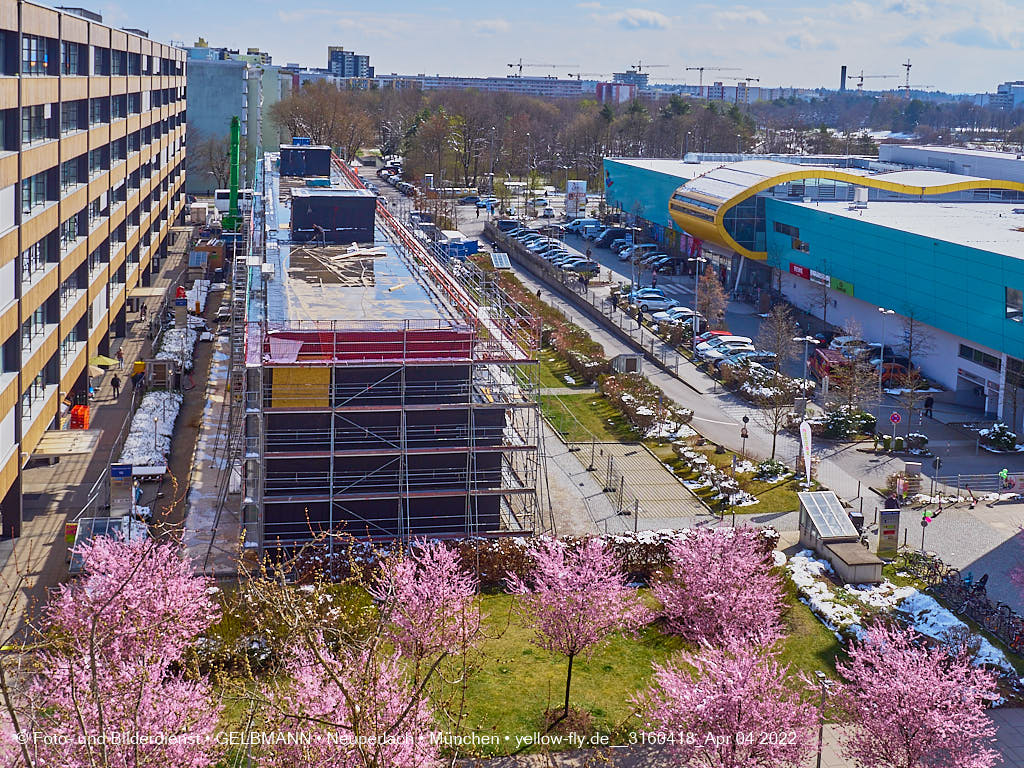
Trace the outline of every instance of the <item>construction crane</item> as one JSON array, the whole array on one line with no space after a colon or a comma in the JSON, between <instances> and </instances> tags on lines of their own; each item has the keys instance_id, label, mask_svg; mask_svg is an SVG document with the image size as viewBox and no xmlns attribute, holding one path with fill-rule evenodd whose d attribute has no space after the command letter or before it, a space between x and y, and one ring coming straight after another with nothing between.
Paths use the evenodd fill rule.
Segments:
<instances>
[{"instance_id":1,"label":"construction crane","mask_svg":"<svg viewBox=\"0 0 1024 768\"><path fill-rule=\"evenodd\" d=\"M522 77L522 71L524 67L559 68L574 68L580 66L576 64L557 64L535 63L524 63L521 57L517 62L508 64L507 67L518 70L514 77Z\"/></svg>"},{"instance_id":2,"label":"construction crane","mask_svg":"<svg viewBox=\"0 0 1024 768\"><path fill-rule=\"evenodd\" d=\"M735 102L739 104L739 83L746 82L746 87L744 91L744 103L749 104L750 82L759 82L759 78L753 77L724 77L723 80L730 80L736 82L736 93Z\"/></svg>"},{"instance_id":3,"label":"construction crane","mask_svg":"<svg viewBox=\"0 0 1024 768\"><path fill-rule=\"evenodd\" d=\"M739 71L739 68L721 67L707 67L701 66L699 67L685 67L686 71L699 71L699 84L700 92L702 95L703 77L703 71Z\"/></svg>"},{"instance_id":4,"label":"construction crane","mask_svg":"<svg viewBox=\"0 0 1024 768\"><path fill-rule=\"evenodd\" d=\"M223 218L222 225L224 231L236 232L240 229L241 219L238 200L239 194L240 134L240 120L238 116L233 116L230 124L229 145L229 213Z\"/></svg>"},{"instance_id":5,"label":"construction crane","mask_svg":"<svg viewBox=\"0 0 1024 768\"><path fill-rule=\"evenodd\" d=\"M592 77L603 78L608 76L608 73L599 73L577 72L571 72L567 74L567 77L576 79L581 80L583 76Z\"/></svg>"},{"instance_id":6,"label":"construction crane","mask_svg":"<svg viewBox=\"0 0 1024 768\"><path fill-rule=\"evenodd\" d=\"M898 78L898 75L865 75L862 69L859 75L854 75L857 79L857 91L863 91L864 80L869 79L887 79Z\"/></svg>"},{"instance_id":7,"label":"construction crane","mask_svg":"<svg viewBox=\"0 0 1024 768\"><path fill-rule=\"evenodd\" d=\"M648 69L657 68L666 68L670 65L654 64L656 65L644 65L639 59L636 64L628 66L628 71L638 74L642 74L645 67Z\"/></svg>"},{"instance_id":8,"label":"construction crane","mask_svg":"<svg viewBox=\"0 0 1024 768\"><path fill-rule=\"evenodd\" d=\"M911 61L908 57L906 63L900 65L905 69L905 85L903 86L907 94L909 94L910 86L910 71L912 67Z\"/></svg>"}]
</instances>

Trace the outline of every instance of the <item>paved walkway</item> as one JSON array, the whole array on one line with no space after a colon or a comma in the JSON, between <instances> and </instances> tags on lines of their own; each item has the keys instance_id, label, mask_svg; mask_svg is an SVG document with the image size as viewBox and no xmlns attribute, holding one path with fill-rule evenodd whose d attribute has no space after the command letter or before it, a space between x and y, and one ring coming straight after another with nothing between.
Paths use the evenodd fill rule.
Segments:
<instances>
[{"instance_id":1,"label":"paved walkway","mask_svg":"<svg viewBox=\"0 0 1024 768\"><path fill-rule=\"evenodd\" d=\"M39 466L23 471L24 512L21 538L0 542L0 588L4 593L0 598L6 603L12 591L17 593L9 613L10 620L3 628L4 638L17 626L27 608L41 604L48 590L67 577L67 548L64 537L65 522L76 518L98 493L101 502L106 500L106 491L97 484L105 471L113 450L132 412L135 393L128 379L131 361L150 356L151 342L147 333L147 324L134 315L129 321L128 334L124 339L112 339L110 353L114 357L119 349L124 352L125 368L119 371L113 368L94 381L96 395L90 406L90 427L100 434L93 453L63 456L54 466ZM185 252L189 228L174 227L164 270L153 276L152 286L166 289L177 284L185 266ZM110 383L116 372L124 382L119 397L115 398ZM160 300L152 298L145 302L150 317L160 307ZM151 491L140 503L149 504L155 492Z\"/></svg>"}]
</instances>

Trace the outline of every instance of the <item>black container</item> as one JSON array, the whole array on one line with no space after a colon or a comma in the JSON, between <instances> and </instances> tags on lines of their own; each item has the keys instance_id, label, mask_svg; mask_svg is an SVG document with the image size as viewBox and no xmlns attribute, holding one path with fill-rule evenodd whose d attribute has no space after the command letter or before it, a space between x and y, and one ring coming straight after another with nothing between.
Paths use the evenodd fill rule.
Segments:
<instances>
[{"instance_id":1,"label":"black container","mask_svg":"<svg viewBox=\"0 0 1024 768\"><path fill-rule=\"evenodd\" d=\"M279 171L281 176L311 177L316 176L330 176L331 168L331 148L327 146L303 146L285 145L280 147L280 167Z\"/></svg>"},{"instance_id":2,"label":"black container","mask_svg":"<svg viewBox=\"0 0 1024 768\"><path fill-rule=\"evenodd\" d=\"M365 243L374 241L374 225L377 201L372 191L358 189L314 188L294 188L292 195L292 239L297 242L322 241L329 243Z\"/></svg>"}]
</instances>

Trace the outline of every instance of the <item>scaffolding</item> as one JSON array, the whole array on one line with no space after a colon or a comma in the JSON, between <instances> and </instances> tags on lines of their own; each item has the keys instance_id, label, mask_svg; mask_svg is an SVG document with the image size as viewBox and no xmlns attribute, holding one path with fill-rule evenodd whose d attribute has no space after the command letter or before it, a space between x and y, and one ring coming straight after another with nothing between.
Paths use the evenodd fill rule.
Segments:
<instances>
[{"instance_id":1,"label":"scaffolding","mask_svg":"<svg viewBox=\"0 0 1024 768\"><path fill-rule=\"evenodd\" d=\"M245 544L263 554L299 546L327 534L343 532L361 538L405 540L417 536L452 537L531 533L537 528L540 420L536 397L536 357L540 342L540 322L494 286L479 293L461 282L379 203L376 226L441 311L432 319L346 319L274 322L267 319L267 272L263 257L280 243L271 207L277 203L264 173L262 197L268 216L253 215L265 234L252 236L246 289L249 305L244 325L241 369L244 391L241 431L244 436L242 503ZM336 158L333 165L343 185L363 186L356 175Z\"/></svg>"}]
</instances>

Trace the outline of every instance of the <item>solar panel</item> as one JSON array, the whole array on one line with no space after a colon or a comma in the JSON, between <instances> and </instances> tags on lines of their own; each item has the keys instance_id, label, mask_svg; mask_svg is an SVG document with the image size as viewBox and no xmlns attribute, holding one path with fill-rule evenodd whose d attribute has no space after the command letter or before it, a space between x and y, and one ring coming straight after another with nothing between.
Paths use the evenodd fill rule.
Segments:
<instances>
[{"instance_id":1,"label":"solar panel","mask_svg":"<svg viewBox=\"0 0 1024 768\"><path fill-rule=\"evenodd\" d=\"M831 491L822 492L799 492L798 496L800 503L809 516L810 520L820 537L825 538L857 536L856 529L835 493Z\"/></svg>"},{"instance_id":2,"label":"solar panel","mask_svg":"<svg viewBox=\"0 0 1024 768\"><path fill-rule=\"evenodd\" d=\"M492 265L497 269L506 269L511 270L512 268L509 257L506 253L495 252L491 254Z\"/></svg>"}]
</instances>

